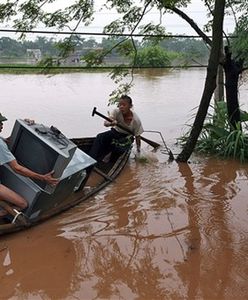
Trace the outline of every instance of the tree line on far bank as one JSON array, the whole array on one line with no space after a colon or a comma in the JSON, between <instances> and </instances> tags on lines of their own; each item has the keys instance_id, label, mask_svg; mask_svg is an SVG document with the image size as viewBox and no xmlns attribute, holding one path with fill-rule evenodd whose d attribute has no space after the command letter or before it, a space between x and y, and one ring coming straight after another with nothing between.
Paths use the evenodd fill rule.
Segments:
<instances>
[{"instance_id":1,"label":"tree line on far bank","mask_svg":"<svg viewBox=\"0 0 248 300\"><path fill-rule=\"evenodd\" d=\"M138 67L164 67L172 65L193 65L205 63L208 59L209 51L204 42L194 38L185 38L167 37L155 44L152 38L141 42L135 39L135 43L138 50L137 54L136 65ZM63 40L57 41L53 38L39 36L34 40L18 40L7 37L0 38L0 59L9 59L13 58L18 59L26 58L29 50L29 58L30 56L30 50L35 50L39 49L41 54L41 59L52 57L54 58L60 56L60 44L65 42L66 38ZM121 42L122 37L104 38L98 43L93 37L86 39L75 36L73 43L74 43L73 51L71 54L71 62L88 61L94 56L103 49L111 49L116 43ZM124 55L115 49L105 56L105 61L111 62L111 60L123 60ZM129 58L132 59L132 53ZM127 62L126 57L124 62Z\"/></svg>"}]
</instances>

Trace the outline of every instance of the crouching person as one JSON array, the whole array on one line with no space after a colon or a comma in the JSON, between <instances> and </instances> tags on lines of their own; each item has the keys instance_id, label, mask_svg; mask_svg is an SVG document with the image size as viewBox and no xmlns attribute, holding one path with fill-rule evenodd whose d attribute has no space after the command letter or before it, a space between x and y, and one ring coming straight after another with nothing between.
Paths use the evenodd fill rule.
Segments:
<instances>
[{"instance_id":1,"label":"crouching person","mask_svg":"<svg viewBox=\"0 0 248 300\"><path fill-rule=\"evenodd\" d=\"M3 217L5 215L10 214L14 217L12 222L23 223L23 225L27 225L28 219L20 212L27 209L28 203L23 197L12 190L0 183L0 205L1 209L0 213L0 217ZM59 181L59 179L53 177L54 170L46 174L40 174L33 171L19 164L12 153L10 151L4 139L0 136L0 165L8 164L12 170L21 175L31 178L47 182L49 184L55 186ZM3 122L7 120L0 112L0 133L3 128ZM0 181L1 179L1 173L0 175Z\"/></svg>"}]
</instances>

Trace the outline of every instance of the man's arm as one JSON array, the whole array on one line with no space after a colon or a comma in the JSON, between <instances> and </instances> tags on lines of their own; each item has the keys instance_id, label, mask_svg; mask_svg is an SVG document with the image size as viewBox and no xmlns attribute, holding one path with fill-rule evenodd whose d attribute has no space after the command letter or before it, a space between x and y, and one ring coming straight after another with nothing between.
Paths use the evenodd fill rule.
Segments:
<instances>
[{"instance_id":1,"label":"man's arm","mask_svg":"<svg viewBox=\"0 0 248 300\"><path fill-rule=\"evenodd\" d=\"M20 165L16 160L13 160L8 163L11 168L17 173L24 176L39 180L44 181L51 185L56 185L59 181L59 179L52 177L52 173L53 175L54 171L52 171L46 174L41 174L34 172L27 168Z\"/></svg>"}]
</instances>

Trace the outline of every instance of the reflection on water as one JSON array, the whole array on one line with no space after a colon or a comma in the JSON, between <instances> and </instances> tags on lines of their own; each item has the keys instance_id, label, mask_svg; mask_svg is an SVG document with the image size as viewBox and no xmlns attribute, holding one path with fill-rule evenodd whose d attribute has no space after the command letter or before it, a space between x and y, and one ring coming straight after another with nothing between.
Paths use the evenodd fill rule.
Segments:
<instances>
[{"instance_id":1,"label":"reflection on water","mask_svg":"<svg viewBox=\"0 0 248 300\"><path fill-rule=\"evenodd\" d=\"M69 294L70 288L69 283L73 284L73 276L76 266L76 260L75 249L72 243L66 239L59 237L56 229L48 224L44 224L42 229L37 228L39 232L35 232L31 229L20 234L11 236L1 241L0 246L0 254L1 264L0 270L1 286L5 288L1 292L0 299L62 299Z\"/></svg>"},{"instance_id":2,"label":"reflection on water","mask_svg":"<svg viewBox=\"0 0 248 300\"><path fill-rule=\"evenodd\" d=\"M2 238L0 242L0 257L1 299L151 299L247 299L248 295L247 281L248 271L246 260L246 254L248 249L247 230L247 166L233 161L221 161L214 159L193 156L191 164L168 163L166 155L159 151L153 155L157 158L144 165L131 159L123 174L112 184L95 196L78 206L40 226L27 231ZM142 115L147 128L161 130L173 151L178 151L170 142L177 136L173 135L187 119L187 114L197 101L196 90L191 97L183 92L185 106L180 105L181 93L175 90L176 85L186 86L189 76L195 83L194 89L200 88L205 75L201 71L168 73L168 75L154 74L147 79L147 74L143 73L137 77L138 84L133 97L140 100L135 105ZM41 111L27 109L27 113L37 118L60 123L58 127L70 134L85 132L87 128L82 128L83 120L81 114L86 120L93 103L103 110L104 104L98 99L99 95L91 94L92 101L80 102L86 91L78 88L78 83L83 88L88 80L83 74L80 82L79 74L72 80L64 76L53 78L48 89L63 107L58 112L58 119L53 119L55 105L51 98L41 103ZM92 82L104 85L106 89L112 85L102 74L93 74ZM102 120L90 119L89 134L101 129ZM40 91L47 85L46 79L28 79ZM74 107L64 111L68 104L61 95L67 95ZM64 90L56 92L54 86L62 87L64 82ZM70 97L67 88L74 92ZM145 151L151 151L144 144ZM24 102L22 106L30 107ZM11 118L19 112L12 113ZM180 118L172 117L179 114ZM2 107L6 112L7 106Z\"/></svg>"}]
</instances>

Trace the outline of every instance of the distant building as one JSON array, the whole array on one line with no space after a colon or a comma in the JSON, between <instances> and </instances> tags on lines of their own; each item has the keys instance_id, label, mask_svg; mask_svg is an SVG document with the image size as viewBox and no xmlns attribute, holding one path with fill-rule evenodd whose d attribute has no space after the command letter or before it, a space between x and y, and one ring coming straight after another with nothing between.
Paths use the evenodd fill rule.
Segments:
<instances>
[{"instance_id":1,"label":"distant building","mask_svg":"<svg viewBox=\"0 0 248 300\"><path fill-rule=\"evenodd\" d=\"M64 63L68 65L81 65L84 61L83 56L89 52L94 51L101 51L104 49L99 47L97 48L88 47L84 47L82 48L74 51L66 58Z\"/></svg>"},{"instance_id":2,"label":"distant building","mask_svg":"<svg viewBox=\"0 0 248 300\"><path fill-rule=\"evenodd\" d=\"M82 55L81 51L77 51L79 50L75 51L69 55L66 59L65 63L68 64L73 64L77 65L80 64L81 55Z\"/></svg>"},{"instance_id":3,"label":"distant building","mask_svg":"<svg viewBox=\"0 0 248 300\"><path fill-rule=\"evenodd\" d=\"M41 51L40 49L28 49L26 50L28 59L35 60L33 61L38 62L40 61L42 56Z\"/></svg>"}]
</instances>

